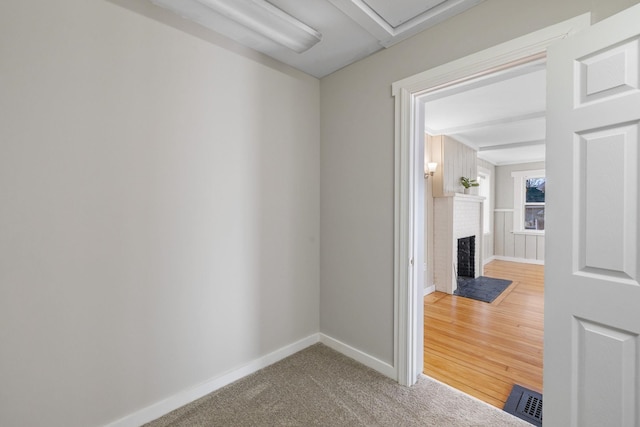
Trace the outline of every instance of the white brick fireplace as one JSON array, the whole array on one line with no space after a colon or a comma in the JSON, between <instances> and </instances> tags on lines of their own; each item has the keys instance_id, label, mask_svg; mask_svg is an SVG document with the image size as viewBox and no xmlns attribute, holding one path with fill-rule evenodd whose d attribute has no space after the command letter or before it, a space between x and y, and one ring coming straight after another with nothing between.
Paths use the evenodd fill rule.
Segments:
<instances>
[{"instance_id":1,"label":"white brick fireplace","mask_svg":"<svg viewBox=\"0 0 640 427\"><path fill-rule=\"evenodd\" d=\"M456 278L458 239L475 235L475 277L480 276L482 271L482 253L483 243L482 216L483 212L482 205L484 197L456 193L434 198L434 282L437 291L445 292L451 294L457 289L457 282Z\"/></svg>"}]
</instances>

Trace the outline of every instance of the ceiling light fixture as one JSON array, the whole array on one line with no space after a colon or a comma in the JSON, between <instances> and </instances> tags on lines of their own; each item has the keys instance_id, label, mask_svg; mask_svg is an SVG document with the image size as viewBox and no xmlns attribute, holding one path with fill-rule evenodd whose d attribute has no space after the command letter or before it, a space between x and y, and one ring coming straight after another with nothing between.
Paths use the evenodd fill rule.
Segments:
<instances>
[{"instance_id":1,"label":"ceiling light fixture","mask_svg":"<svg viewBox=\"0 0 640 427\"><path fill-rule=\"evenodd\" d=\"M302 53L321 41L322 34L300 21L264 0L196 0L200 3L220 14L249 29L273 41L298 53Z\"/></svg>"}]
</instances>

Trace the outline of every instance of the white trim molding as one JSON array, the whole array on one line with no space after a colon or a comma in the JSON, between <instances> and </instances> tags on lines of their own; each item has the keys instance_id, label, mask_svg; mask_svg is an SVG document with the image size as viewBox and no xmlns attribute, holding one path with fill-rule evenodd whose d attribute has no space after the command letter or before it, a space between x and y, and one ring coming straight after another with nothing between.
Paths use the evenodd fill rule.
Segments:
<instances>
[{"instance_id":1,"label":"white trim molding","mask_svg":"<svg viewBox=\"0 0 640 427\"><path fill-rule=\"evenodd\" d=\"M395 155L394 218L394 366L399 382L404 385L413 385L423 369L422 360L423 319L421 315L423 304L423 282L419 280L415 265L423 263L414 262L424 250L424 239L414 235L418 223L424 220L417 202L420 198L418 180L422 181L422 166L418 171L416 164L421 165L423 159L416 159L424 136L424 104L437 90L482 79L490 79L500 73L512 72L518 66L529 66L537 61L545 61L547 46L589 26L591 21L590 12L449 63L434 68L396 82L392 84L392 94L395 99L395 130L394 151Z\"/></svg>"},{"instance_id":2,"label":"white trim molding","mask_svg":"<svg viewBox=\"0 0 640 427\"><path fill-rule=\"evenodd\" d=\"M511 230L512 234L517 235L525 235L544 236L545 234L545 230L521 230L523 231L515 230Z\"/></svg>"},{"instance_id":3,"label":"white trim molding","mask_svg":"<svg viewBox=\"0 0 640 427\"><path fill-rule=\"evenodd\" d=\"M106 427L136 427L154 420L170 412L202 397L225 386L298 352L320 341L320 334L314 334L309 336L252 361L238 368L175 394L106 425Z\"/></svg>"},{"instance_id":4,"label":"white trim molding","mask_svg":"<svg viewBox=\"0 0 640 427\"><path fill-rule=\"evenodd\" d=\"M484 259L483 262L483 266L491 262L492 261L497 259L498 258L494 255L493 255L489 257Z\"/></svg>"},{"instance_id":5,"label":"white trim molding","mask_svg":"<svg viewBox=\"0 0 640 427\"><path fill-rule=\"evenodd\" d=\"M320 333L316 333L252 361L240 367L175 394L106 425L106 427L136 427L152 421L223 387L241 379L319 342L348 357L390 378L396 379L396 371L393 366L327 335Z\"/></svg>"},{"instance_id":6,"label":"white trim molding","mask_svg":"<svg viewBox=\"0 0 640 427\"><path fill-rule=\"evenodd\" d=\"M531 57L538 56L544 59L548 46L571 35L591 25L591 13L581 15L538 31L512 40L485 50L434 68L396 82L392 83L392 92L395 97L400 90L406 90L409 94L415 95L453 85L482 76L493 74L498 70L512 68L518 61L531 62Z\"/></svg>"},{"instance_id":7,"label":"white trim molding","mask_svg":"<svg viewBox=\"0 0 640 427\"><path fill-rule=\"evenodd\" d=\"M435 285L432 285L424 288L423 296L425 296L430 294L436 291L436 289Z\"/></svg>"},{"instance_id":8,"label":"white trim molding","mask_svg":"<svg viewBox=\"0 0 640 427\"><path fill-rule=\"evenodd\" d=\"M415 101L414 95L405 90L401 90L395 94L395 165L394 172L395 183L394 202L394 345L395 378L401 385L413 385L417 380L417 375L423 371L422 318L423 304L417 301L422 301L423 271L416 267L423 262L413 261L424 259L424 234L418 231L423 229L424 219L423 199L424 187L424 165L422 143L402 144L398 141L420 141L424 134L424 104L417 105L413 108Z\"/></svg>"},{"instance_id":9,"label":"white trim molding","mask_svg":"<svg viewBox=\"0 0 640 427\"><path fill-rule=\"evenodd\" d=\"M513 186L514 192L513 199L514 203L513 228L513 232L516 233L524 234L531 231L524 228L524 218L525 190L524 192L525 181L530 178L546 177L546 172L544 169L539 169L535 170L531 170L515 171L511 173L511 175L514 181Z\"/></svg>"},{"instance_id":10,"label":"white trim molding","mask_svg":"<svg viewBox=\"0 0 640 427\"><path fill-rule=\"evenodd\" d=\"M540 265L544 265L544 260L540 260L521 258L512 257L498 256L497 255L492 258L495 260L507 261L512 262L522 263Z\"/></svg>"},{"instance_id":11,"label":"white trim molding","mask_svg":"<svg viewBox=\"0 0 640 427\"><path fill-rule=\"evenodd\" d=\"M323 344L342 354L355 360L370 368L375 370L384 375L393 379L395 379L395 370L393 366L374 357L325 334L319 333L319 341Z\"/></svg>"},{"instance_id":12,"label":"white trim molding","mask_svg":"<svg viewBox=\"0 0 640 427\"><path fill-rule=\"evenodd\" d=\"M447 19L476 5L485 0L450 0L442 2L435 7L423 12L399 25L394 27L384 20L379 13L363 0L329 0L333 5L356 22L370 34L378 40L381 46L389 47Z\"/></svg>"}]
</instances>

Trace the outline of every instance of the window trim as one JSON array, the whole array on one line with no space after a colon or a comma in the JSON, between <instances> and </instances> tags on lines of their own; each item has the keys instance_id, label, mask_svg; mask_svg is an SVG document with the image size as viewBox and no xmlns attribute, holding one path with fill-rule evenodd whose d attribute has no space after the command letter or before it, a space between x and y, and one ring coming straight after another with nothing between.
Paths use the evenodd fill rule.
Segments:
<instances>
[{"instance_id":1,"label":"window trim","mask_svg":"<svg viewBox=\"0 0 640 427\"><path fill-rule=\"evenodd\" d=\"M526 180L532 178L538 178L542 177L546 178L546 173L545 169L539 169L535 170L514 171L510 174L514 180L513 184L514 192L514 199L513 232L520 234L539 234L544 235L544 230L526 230L524 227L524 216L525 194L524 188Z\"/></svg>"}]
</instances>

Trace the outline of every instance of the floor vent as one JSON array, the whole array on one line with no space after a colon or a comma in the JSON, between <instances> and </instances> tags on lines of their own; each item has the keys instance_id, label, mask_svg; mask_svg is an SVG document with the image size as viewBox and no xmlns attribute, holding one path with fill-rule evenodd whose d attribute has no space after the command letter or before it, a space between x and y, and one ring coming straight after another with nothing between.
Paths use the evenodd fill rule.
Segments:
<instances>
[{"instance_id":1,"label":"floor vent","mask_svg":"<svg viewBox=\"0 0 640 427\"><path fill-rule=\"evenodd\" d=\"M504 407L504 411L505 411L536 426L541 427L542 425L542 395L534 391L525 388L519 385L514 385Z\"/></svg>"}]
</instances>

